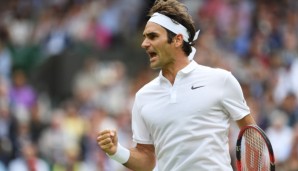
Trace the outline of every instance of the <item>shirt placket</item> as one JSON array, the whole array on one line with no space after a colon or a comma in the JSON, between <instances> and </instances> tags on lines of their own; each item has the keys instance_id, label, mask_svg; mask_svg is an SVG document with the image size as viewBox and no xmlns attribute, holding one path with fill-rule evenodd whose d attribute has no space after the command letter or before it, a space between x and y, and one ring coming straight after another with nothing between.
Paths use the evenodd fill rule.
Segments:
<instances>
[{"instance_id":1,"label":"shirt placket","mask_svg":"<svg viewBox=\"0 0 298 171\"><path fill-rule=\"evenodd\" d=\"M170 103L177 103L177 97L179 84L182 77L182 73L180 72L178 72L176 76L174 84L171 86L170 93Z\"/></svg>"}]
</instances>

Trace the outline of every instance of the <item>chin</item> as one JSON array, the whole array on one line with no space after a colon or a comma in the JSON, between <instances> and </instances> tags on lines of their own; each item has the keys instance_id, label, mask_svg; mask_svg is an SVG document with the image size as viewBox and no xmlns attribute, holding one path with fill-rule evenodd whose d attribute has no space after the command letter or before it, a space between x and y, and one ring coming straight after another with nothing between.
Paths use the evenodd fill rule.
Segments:
<instances>
[{"instance_id":1,"label":"chin","mask_svg":"<svg viewBox=\"0 0 298 171\"><path fill-rule=\"evenodd\" d=\"M151 63L150 66L152 69L160 69L161 67L161 66Z\"/></svg>"}]
</instances>

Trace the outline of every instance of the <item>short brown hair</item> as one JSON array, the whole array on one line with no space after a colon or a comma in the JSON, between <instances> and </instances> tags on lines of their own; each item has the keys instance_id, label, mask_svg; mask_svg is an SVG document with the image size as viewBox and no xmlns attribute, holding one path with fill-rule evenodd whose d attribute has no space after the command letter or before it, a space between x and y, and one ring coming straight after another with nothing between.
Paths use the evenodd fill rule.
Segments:
<instances>
[{"instance_id":1,"label":"short brown hair","mask_svg":"<svg viewBox=\"0 0 298 171\"><path fill-rule=\"evenodd\" d=\"M148 14L150 17L156 12L160 13L167 16L173 20L179 23L184 26L187 30L189 34L189 41L190 43L184 41L183 46L182 48L186 55L189 55L191 52L191 45L194 45L193 39L195 35L195 30L194 23L191 16L190 15L187 8L184 4L179 2L176 0L156 0L156 1L153 6L150 10ZM168 42L171 43L173 38L176 34L165 28L167 30L168 36Z\"/></svg>"}]
</instances>

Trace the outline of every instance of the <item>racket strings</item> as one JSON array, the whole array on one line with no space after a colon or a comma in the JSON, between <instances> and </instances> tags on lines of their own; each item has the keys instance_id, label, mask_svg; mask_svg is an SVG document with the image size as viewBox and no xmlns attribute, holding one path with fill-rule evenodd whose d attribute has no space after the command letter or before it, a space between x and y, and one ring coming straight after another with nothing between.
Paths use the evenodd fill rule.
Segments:
<instances>
[{"instance_id":1,"label":"racket strings","mask_svg":"<svg viewBox=\"0 0 298 171\"><path fill-rule=\"evenodd\" d=\"M245 171L269 171L270 169L270 161L268 153L268 151L265 140L263 138L258 132L253 129L249 129L244 133L244 137L242 140L242 144L246 144L243 146L241 146L245 149L242 149L241 159L243 164L242 170Z\"/></svg>"}]
</instances>

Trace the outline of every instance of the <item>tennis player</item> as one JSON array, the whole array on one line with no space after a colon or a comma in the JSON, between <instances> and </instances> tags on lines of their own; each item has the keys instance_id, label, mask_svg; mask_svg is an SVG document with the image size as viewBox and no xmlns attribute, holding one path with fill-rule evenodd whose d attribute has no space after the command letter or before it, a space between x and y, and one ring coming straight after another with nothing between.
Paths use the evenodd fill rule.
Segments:
<instances>
[{"instance_id":1,"label":"tennis player","mask_svg":"<svg viewBox=\"0 0 298 171\"><path fill-rule=\"evenodd\" d=\"M231 73L222 69L216 69L200 65L192 60L195 50L192 46L197 38L199 32L196 32L191 17L188 13L185 5L175 0L161 0L156 2L149 12L150 17L143 32L144 40L141 45L149 55L151 69L161 69L159 76L140 89L136 95L132 113L132 119L133 141L137 143L134 148L127 149L118 142L116 130L104 130L98 134L97 142L100 148L111 158L121 163L125 166L135 171L152 171L157 163L158 171L204 171L208 170L225 171L232 171L231 162L228 146L228 133L231 120L235 120L240 128L246 125L256 123L251 115L238 82Z\"/></svg>"}]
</instances>

